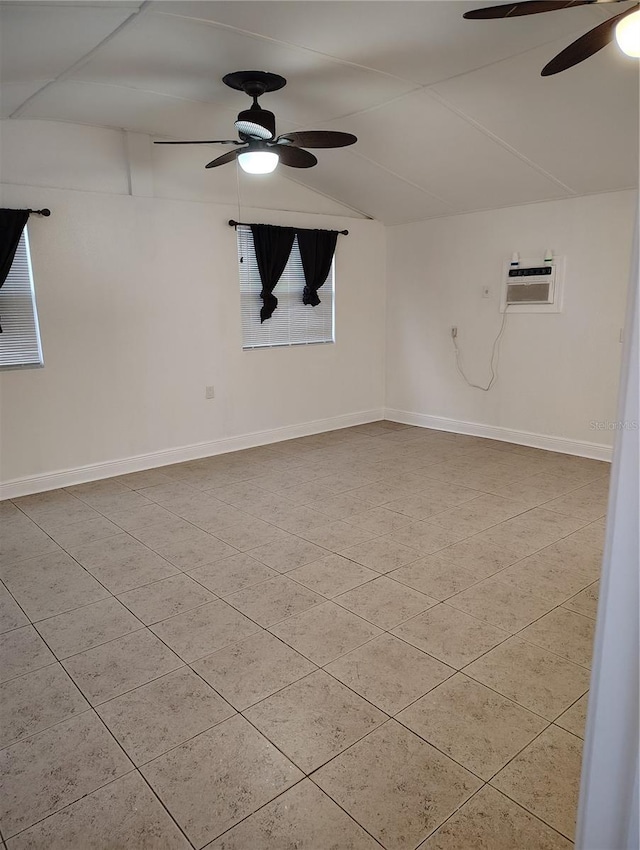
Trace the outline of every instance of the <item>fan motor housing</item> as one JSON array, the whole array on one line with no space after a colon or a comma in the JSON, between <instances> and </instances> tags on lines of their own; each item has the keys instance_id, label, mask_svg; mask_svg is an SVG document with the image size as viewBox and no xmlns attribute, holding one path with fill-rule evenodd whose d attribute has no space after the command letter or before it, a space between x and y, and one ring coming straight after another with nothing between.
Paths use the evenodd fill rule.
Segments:
<instances>
[{"instance_id":1,"label":"fan motor housing","mask_svg":"<svg viewBox=\"0 0 640 850\"><path fill-rule=\"evenodd\" d=\"M275 136L275 115L270 111L255 107L250 109L241 111L238 115L235 124L240 136L244 141L253 138L257 138L266 140L271 139Z\"/></svg>"}]
</instances>

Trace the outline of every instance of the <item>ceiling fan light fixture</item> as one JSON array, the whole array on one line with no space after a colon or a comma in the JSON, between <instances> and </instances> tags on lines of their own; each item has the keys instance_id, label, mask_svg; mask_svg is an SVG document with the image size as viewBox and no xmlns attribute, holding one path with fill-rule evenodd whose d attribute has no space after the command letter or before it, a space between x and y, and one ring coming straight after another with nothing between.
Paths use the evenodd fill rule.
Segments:
<instances>
[{"instance_id":1,"label":"ceiling fan light fixture","mask_svg":"<svg viewBox=\"0 0 640 850\"><path fill-rule=\"evenodd\" d=\"M272 173L277 167L279 160L279 156L276 152L265 150L254 150L240 153L237 157L237 160L244 172L251 174L265 174Z\"/></svg>"},{"instance_id":2,"label":"ceiling fan light fixture","mask_svg":"<svg viewBox=\"0 0 640 850\"><path fill-rule=\"evenodd\" d=\"M640 11L635 11L618 22L615 31L616 40L621 50L627 55L633 57L640 57Z\"/></svg>"}]
</instances>

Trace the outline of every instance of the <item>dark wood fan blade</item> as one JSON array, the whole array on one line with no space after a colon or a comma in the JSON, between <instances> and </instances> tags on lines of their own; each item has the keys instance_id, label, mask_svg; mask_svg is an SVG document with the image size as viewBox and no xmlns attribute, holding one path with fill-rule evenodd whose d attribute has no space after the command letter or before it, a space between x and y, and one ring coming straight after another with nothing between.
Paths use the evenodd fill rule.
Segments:
<instances>
[{"instance_id":1,"label":"dark wood fan blade","mask_svg":"<svg viewBox=\"0 0 640 850\"><path fill-rule=\"evenodd\" d=\"M205 167L207 169L219 166L233 161L241 151L237 150L231 150L208 163Z\"/></svg>"},{"instance_id":2,"label":"dark wood fan blade","mask_svg":"<svg viewBox=\"0 0 640 850\"><path fill-rule=\"evenodd\" d=\"M605 21L588 32L575 41L562 51L543 68L541 75L546 76L553 75L569 68L588 58L606 46L614 37L616 24L623 18L636 11L640 6L637 5Z\"/></svg>"},{"instance_id":3,"label":"dark wood fan blade","mask_svg":"<svg viewBox=\"0 0 640 850\"><path fill-rule=\"evenodd\" d=\"M276 151L279 154L280 162L285 165L296 168L310 168L317 164L317 158L309 152L298 147L287 145L274 144L269 146L270 150Z\"/></svg>"},{"instance_id":4,"label":"dark wood fan blade","mask_svg":"<svg viewBox=\"0 0 640 850\"><path fill-rule=\"evenodd\" d=\"M333 148L351 145L357 142L357 138L354 134L334 131L303 131L301 132L293 132L281 135L276 141L278 143L283 141L288 142L297 147L306 148Z\"/></svg>"},{"instance_id":5,"label":"dark wood fan blade","mask_svg":"<svg viewBox=\"0 0 640 850\"><path fill-rule=\"evenodd\" d=\"M154 144L164 145L209 144L236 145L241 145L242 142L234 140L193 140L191 141L154 141Z\"/></svg>"},{"instance_id":6,"label":"dark wood fan blade","mask_svg":"<svg viewBox=\"0 0 640 850\"><path fill-rule=\"evenodd\" d=\"M596 0L523 0L522 2L510 3L468 11L462 16L466 19L491 19L512 17L535 14L578 6L592 4Z\"/></svg>"}]
</instances>

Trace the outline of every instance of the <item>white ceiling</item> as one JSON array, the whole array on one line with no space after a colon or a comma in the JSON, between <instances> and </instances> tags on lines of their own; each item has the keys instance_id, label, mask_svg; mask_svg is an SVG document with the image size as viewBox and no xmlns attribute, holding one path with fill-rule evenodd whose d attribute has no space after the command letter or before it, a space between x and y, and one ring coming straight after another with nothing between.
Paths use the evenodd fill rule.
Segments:
<instances>
[{"instance_id":1,"label":"white ceiling","mask_svg":"<svg viewBox=\"0 0 640 850\"><path fill-rule=\"evenodd\" d=\"M61 121L126 129L166 138L232 138L235 114L250 105L245 96L222 85L221 77L229 71L257 68L286 76L287 88L263 97L262 104L276 113L279 129L337 129L354 132L360 140L353 148L318 151L319 166L289 174L297 181L373 218L392 224L444 215L637 186L638 146L638 65L611 45L583 63L554 77L540 78L541 67L573 39L631 3L582 7L534 16L491 21L465 21L462 12L488 3L451 0L372 2L368 0L260 2L107 2L9 2L0 4L2 114L5 118ZM185 156L178 147L170 155Z\"/></svg>"}]
</instances>

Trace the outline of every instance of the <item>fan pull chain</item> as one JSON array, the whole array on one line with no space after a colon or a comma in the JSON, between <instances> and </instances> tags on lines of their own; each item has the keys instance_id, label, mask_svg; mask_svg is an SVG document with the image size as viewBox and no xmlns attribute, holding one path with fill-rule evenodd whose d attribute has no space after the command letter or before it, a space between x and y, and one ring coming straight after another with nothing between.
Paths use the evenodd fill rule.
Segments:
<instances>
[{"instance_id":1,"label":"fan pull chain","mask_svg":"<svg viewBox=\"0 0 640 850\"><path fill-rule=\"evenodd\" d=\"M242 220L241 219L241 210L240 187L240 168L236 157L236 174L237 194L238 216L238 221ZM244 258L241 254L239 262L243 264Z\"/></svg>"}]
</instances>

